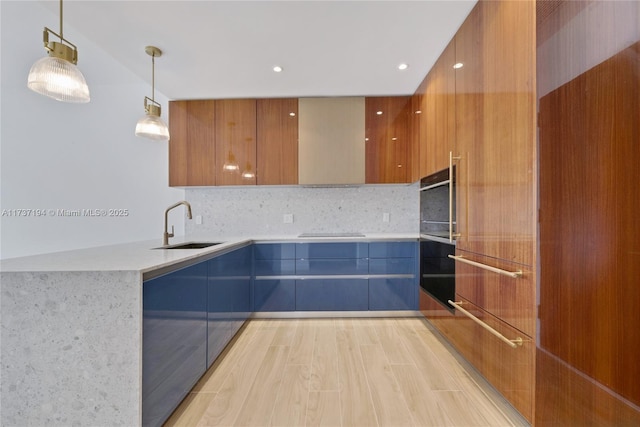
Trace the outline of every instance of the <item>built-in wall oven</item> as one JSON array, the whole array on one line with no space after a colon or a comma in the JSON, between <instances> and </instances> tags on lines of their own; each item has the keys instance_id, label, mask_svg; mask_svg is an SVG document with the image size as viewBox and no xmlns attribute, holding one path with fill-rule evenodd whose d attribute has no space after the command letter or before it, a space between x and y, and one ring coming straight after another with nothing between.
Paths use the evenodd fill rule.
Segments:
<instances>
[{"instance_id":1,"label":"built-in wall oven","mask_svg":"<svg viewBox=\"0 0 640 427\"><path fill-rule=\"evenodd\" d=\"M447 256L455 254L456 222L455 202L456 198L455 187L455 166L450 165L450 167L425 177L421 179L420 188L420 271L421 277L420 288L452 312L453 308L448 304L448 300L455 300L455 262Z\"/></svg>"}]
</instances>

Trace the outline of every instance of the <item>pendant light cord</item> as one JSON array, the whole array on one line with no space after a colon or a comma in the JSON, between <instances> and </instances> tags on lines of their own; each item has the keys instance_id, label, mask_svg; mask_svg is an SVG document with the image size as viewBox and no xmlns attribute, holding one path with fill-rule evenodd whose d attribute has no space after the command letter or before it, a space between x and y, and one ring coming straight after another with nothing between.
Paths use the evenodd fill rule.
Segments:
<instances>
[{"instance_id":1,"label":"pendant light cord","mask_svg":"<svg viewBox=\"0 0 640 427\"><path fill-rule=\"evenodd\" d=\"M60 14L59 12L60 20L60 38L61 44L63 41L63 0L60 0L59 6Z\"/></svg>"},{"instance_id":2,"label":"pendant light cord","mask_svg":"<svg viewBox=\"0 0 640 427\"><path fill-rule=\"evenodd\" d=\"M155 53L152 53L152 99L152 103L155 103Z\"/></svg>"}]
</instances>

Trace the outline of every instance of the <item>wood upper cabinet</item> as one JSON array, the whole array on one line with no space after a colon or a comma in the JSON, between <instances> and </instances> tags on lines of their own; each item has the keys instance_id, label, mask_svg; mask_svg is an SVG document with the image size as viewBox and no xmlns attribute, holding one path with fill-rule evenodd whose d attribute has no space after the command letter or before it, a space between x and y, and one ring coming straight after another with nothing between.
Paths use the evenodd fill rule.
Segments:
<instances>
[{"instance_id":1,"label":"wood upper cabinet","mask_svg":"<svg viewBox=\"0 0 640 427\"><path fill-rule=\"evenodd\" d=\"M457 163L457 232L461 234L457 242L458 249L531 266L534 262L536 230L535 166L536 134L536 88L535 2L480 1L455 35L455 62L464 64L456 71L455 83L456 93L455 102L457 154L462 157Z\"/></svg>"},{"instance_id":2,"label":"wood upper cabinet","mask_svg":"<svg viewBox=\"0 0 640 427\"><path fill-rule=\"evenodd\" d=\"M211 100L194 101L169 101L169 118L171 138L169 142L169 186L209 186L216 185L215 161L216 157L214 129L215 103Z\"/></svg>"},{"instance_id":3,"label":"wood upper cabinet","mask_svg":"<svg viewBox=\"0 0 640 427\"><path fill-rule=\"evenodd\" d=\"M257 185L292 185L298 183L298 98L279 98L277 99L257 99Z\"/></svg>"},{"instance_id":4,"label":"wood upper cabinet","mask_svg":"<svg viewBox=\"0 0 640 427\"><path fill-rule=\"evenodd\" d=\"M408 156L410 145L409 125L410 113L412 107L411 96L398 96L396 97L365 97L365 179L366 183L403 183L410 182L410 165Z\"/></svg>"},{"instance_id":5,"label":"wood upper cabinet","mask_svg":"<svg viewBox=\"0 0 640 427\"><path fill-rule=\"evenodd\" d=\"M456 156L456 124L455 119L456 115L455 104L456 75L453 66L456 60L455 51L455 40L452 40L443 52L419 88L421 96L420 132L420 173L421 177L437 172L449 166L449 152Z\"/></svg>"},{"instance_id":6,"label":"wood upper cabinet","mask_svg":"<svg viewBox=\"0 0 640 427\"><path fill-rule=\"evenodd\" d=\"M410 104L408 122L409 145L408 148L408 166L409 168L407 176L409 182L417 182L422 176L420 172L420 120L422 112L420 102L421 104L421 95L417 92L410 98Z\"/></svg>"},{"instance_id":7,"label":"wood upper cabinet","mask_svg":"<svg viewBox=\"0 0 640 427\"><path fill-rule=\"evenodd\" d=\"M256 185L255 173L257 165L256 150L256 99L226 99L214 101L216 113L214 123L216 159L216 185ZM225 165L234 164L238 166L237 170L225 169ZM248 171L253 171L253 177L248 178L243 176Z\"/></svg>"}]
</instances>

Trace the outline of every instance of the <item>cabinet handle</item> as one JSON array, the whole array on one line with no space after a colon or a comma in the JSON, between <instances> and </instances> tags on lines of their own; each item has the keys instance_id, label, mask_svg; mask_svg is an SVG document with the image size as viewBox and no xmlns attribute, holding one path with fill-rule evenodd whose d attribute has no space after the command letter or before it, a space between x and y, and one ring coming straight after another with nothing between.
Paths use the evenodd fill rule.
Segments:
<instances>
[{"instance_id":1,"label":"cabinet handle","mask_svg":"<svg viewBox=\"0 0 640 427\"><path fill-rule=\"evenodd\" d=\"M490 271L503 275L514 278L519 278L523 276L523 272L524 271L520 270L513 272L501 269L484 264L477 262L469 260L460 255L461 256L448 255L449 258L471 265Z\"/></svg>"},{"instance_id":2,"label":"cabinet handle","mask_svg":"<svg viewBox=\"0 0 640 427\"><path fill-rule=\"evenodd\" d=\"M454 234L453 227L453 196L454 186L456 185L453 173L453 161L462 159L458 156L454 157L451 150L449 153L449 215L449 242L452 243L454 237L460 236L460 234Z\"/></svg>"},{"instance_id":3,"label":"cabinet handle","mask_svg":"<svg viewBox=\"0 0 640 427\"><path fill-rule=\"evenodd\" d=\"M513 340L507 338L499 332L460 306L464 302L454 302L448 299L448 303L478 324L505 343L511 347L516 348L523 345L524 340L520 336Z\"/></svg>"}]
</instances>

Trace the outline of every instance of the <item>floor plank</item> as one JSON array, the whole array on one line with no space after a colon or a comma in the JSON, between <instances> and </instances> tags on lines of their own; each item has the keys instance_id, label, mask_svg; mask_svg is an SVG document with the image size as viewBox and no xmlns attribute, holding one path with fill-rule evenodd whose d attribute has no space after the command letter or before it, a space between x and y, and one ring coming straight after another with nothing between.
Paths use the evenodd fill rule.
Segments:
<instances>
[{"instance_id":1,"label":"floor plank","mask_svg":"<svg viewBox=\"0 0 640 427\"><path fill-rule=\"evenodd\" d=\"M309 392L309 400L306 418L306 426L321 426L332 427L341 426L340 415L340 407L339 392L335 391L324 391L320 392Z\"/></svg>"},{"instance_id":2,"label":"floor plank","mask_svg":"<svg viewBox=\"0 0 640 427\"><path fill-rule=\"evenodd\" d=\"M347 328L343 326L338 326L337 333L338 367L340 382L340 399L342 411L342 426L377 426L378 422L370 390L357 339L353 328Z\"/></svg>"},{"instance_id":3,"label":"floor plank","mask_svg":"<svg viewBox=\"0 0 640 427\"><path fill-rule=\"evenodd\" d=\"M299 364L289 364L285 368L281 385L275 402L271 419L270 425L275 426L292 427L305 426L309 394L310 366L310 362L309 365Z\"/></svg>"},{"instance_id":4,"label":"floor plank","mask_svg":"<svg viewBox=\"0 0 640 427\"><path fill-rule=\"evenodd\" d=\"M311 391L339 391L339 386L337 364L336 331L334 322L323 322L317 326L312 361L312 366L310 388Z\"/></svg>"}]
</instances>

